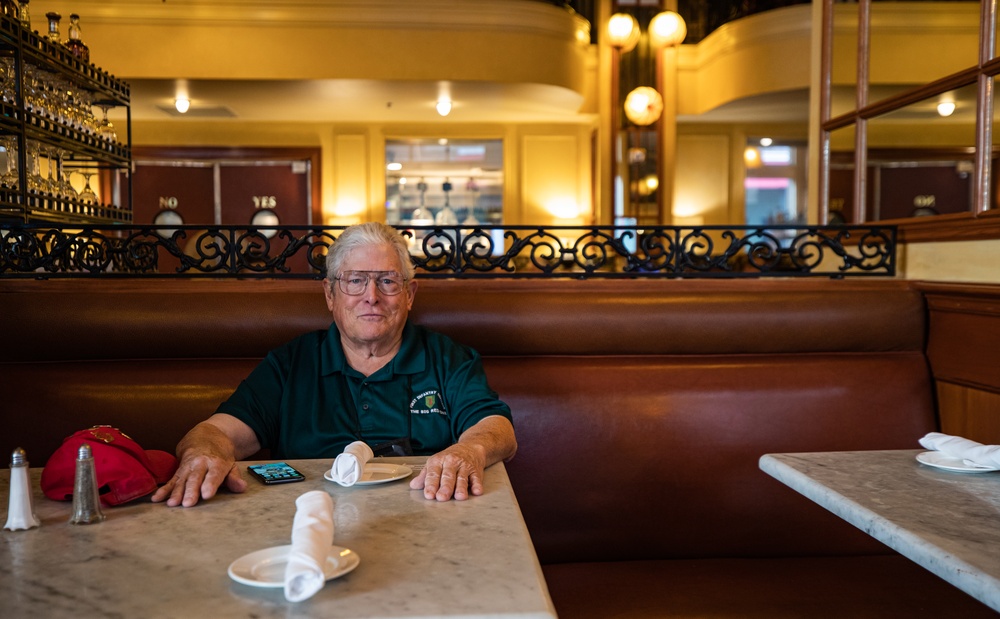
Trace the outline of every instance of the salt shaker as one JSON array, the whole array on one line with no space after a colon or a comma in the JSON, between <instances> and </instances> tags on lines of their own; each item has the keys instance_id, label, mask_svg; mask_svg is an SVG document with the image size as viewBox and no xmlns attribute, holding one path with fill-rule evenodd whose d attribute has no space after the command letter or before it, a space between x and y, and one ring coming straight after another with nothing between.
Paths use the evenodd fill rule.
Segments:
<instances>
[{"instance_id":1,"label":"salt shaker","mask_svg":"<svg viewBox=\"0 0 1000 619\"><path fill-rule=\"evenodd\" d=\"M73 514L70 520L71 524L87 524L98 523L104 520L105 516L101 509L96 478L96 472L90 445L85 443L79 447L76 463L73 499Z\"/></svg>"},{"instance_id":2,"label":"salt shaker","mask_svg":"<svg viewBox=\"0 0 1000 619\"><path fill-rule=\"evenodd\" d=\"M12 531L19 530L25 530L40 526L40 521L34 511L31 489L29 481L29 464L24 450L19 447L13 451L10 464L10 477L8 518L4 528Z\"/></svg>"}]
</instances>

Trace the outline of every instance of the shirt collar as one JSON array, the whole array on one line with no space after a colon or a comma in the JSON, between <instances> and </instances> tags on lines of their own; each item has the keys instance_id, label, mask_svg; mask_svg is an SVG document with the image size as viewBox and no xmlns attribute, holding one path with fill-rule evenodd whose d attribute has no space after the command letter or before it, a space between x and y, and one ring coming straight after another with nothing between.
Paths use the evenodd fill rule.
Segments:
<instances>
[{"instance_id":1,"label":"shirt collar","mask_svg":"<svg viewBox=\"0 0 1000 619\"><path fill-rule=\"evenodd\" d=\"M424 370L426 366L426 360L420 345L420 339L417 328L408 321L404 326L400 348L395 357L384 367L376 373L379 377L392 378L394 374L415 374ZM327 375L337 373L357 373L348 364L341 344L339 330L335 323L331 323L321 347L321 375Z\"/></svg>"}]
</instances>

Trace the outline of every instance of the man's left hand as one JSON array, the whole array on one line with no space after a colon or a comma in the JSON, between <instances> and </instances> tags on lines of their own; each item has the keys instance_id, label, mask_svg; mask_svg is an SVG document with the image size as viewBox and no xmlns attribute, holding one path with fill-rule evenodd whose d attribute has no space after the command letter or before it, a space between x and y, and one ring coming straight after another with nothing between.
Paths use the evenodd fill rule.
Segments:
<instances>
[{"instance_id":1,"label":"man's left hand","mask_svg":"<svg viewBox=\"0 0 1000 619\"><path fill-rule=\"evenodd\" d=\"M412 489L423 489L424 497L430 500L447 501L451 499L462 500L482 494L484 490L483 479L486 459L482 448L477 445L467 445L459 442L428 458L423 469L409 484Z\"/></svg>"}]
</instances>

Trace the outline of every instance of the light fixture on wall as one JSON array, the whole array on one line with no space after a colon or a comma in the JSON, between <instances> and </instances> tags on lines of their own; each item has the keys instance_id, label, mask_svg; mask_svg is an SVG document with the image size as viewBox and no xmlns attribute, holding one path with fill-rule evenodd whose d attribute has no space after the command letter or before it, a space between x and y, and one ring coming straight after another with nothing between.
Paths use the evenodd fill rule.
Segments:
<instances>
[{"instance_id":1,"label":"light fixture on wall","mask_svg":"<svg viewBox=\"0 0 1000 619\"><path fill-rule=\"evenodd\" d=\"M179 97L174 101L175 108L178 113L184 114L189 110L190 106L190 100L184 97Z\"/></svg>"},{"instance_id":2,"label":"light fixture on wall","mask_svg":"<svg viewBox=\"0 0 1000 619\"><path fill-rule=\"evenodd\" d=\"M611 50L611 76L612 110L610 116L611 134L611 186L629 189L614 196L613 216L658 224L668 220L673 191L673 153L676 147L675 127L664 123L665 109L675 110L677 84L676 71L676 55L664 56L664 48L677 48L688 33L684 19L674 11L660 11L660 2L639 2L609 17L606 27L606 40ZM640 148L645 156L641 160L622 160L625 153L637 152ZM670 112L665 122L673 123L676 113Z\"/></svg>"},{"instance_id":3,"label":"light fixture on wall","mask_svg":"<svg viewBox=\"0 0 1000 619\"><path fill-rule=\"evenodd\" d=\"M658 52L661 48L678 46L687 35L685 20L675 11L663 11L652 17L647 26L649 52L657 58L645 72L659 70ZM633 88L626 97L624 104L625 115L632 122L641 126L649 125L657 121L663 109L663 97L653 86L639 86ZM609 44L620 54L632 50L640 40L642 34L640 25L632 15L625 13L615 13L608 21L608 32ZM633 84L642 78L633 75ZM615 63L620 59L616 57Z\"/></svg>"}]
</instances>

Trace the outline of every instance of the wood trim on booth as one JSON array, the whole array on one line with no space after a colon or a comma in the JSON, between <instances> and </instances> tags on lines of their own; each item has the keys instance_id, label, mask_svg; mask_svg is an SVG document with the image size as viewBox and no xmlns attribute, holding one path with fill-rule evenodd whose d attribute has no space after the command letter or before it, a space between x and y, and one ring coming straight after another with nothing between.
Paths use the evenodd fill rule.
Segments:
<instances>
[{"instance_id":1,"label":"wood trim on booth","mask_svg":"<svg viewBox=\"0 0 1000 619\"><path fill-rule=\"evenodd\" d=\"M939 242L1000 239L1000 210L995 209L978 214L966 213L919 218L880 221L879 224L898 226L898 239L900 243Z\"/></svg>"},{"instance_id":2,"label":"wood trim on booth","mask_svg":"<svg viewBox=\"0 0 1000 619\"><path fill-rule=\"evenodd\" d=\"M943 412L940 419L941 431L947 434L965 437L986 444L1000 444L1000 394L966 387L938 380L937 385L938 410Z\"/></svg>"},{"instance_id":3,"label":"wood trim on booth","mask_svg":"<svg viewBox=\"0 0 1000 619\"><path fill-rule=\"evenodd\" d=\"M981 285L920 284L928 305L929 324L927 353L935 379L1000 394L1000 285Z\"/></svg>"},{"instance_id":4,"label":"wood trim on booth","mask_svg":"<svg viewBox=\"0 0 1000 619\"><path fill-rule=\"evenodd\" d=\"M916 287L924 293L928 308L928 333L927 354L936 385L937 404L941 429L945 433L958 435L989 444L1000 444L1000 286L989 285L918 283Z\"/></svg>"}]
</instances>

